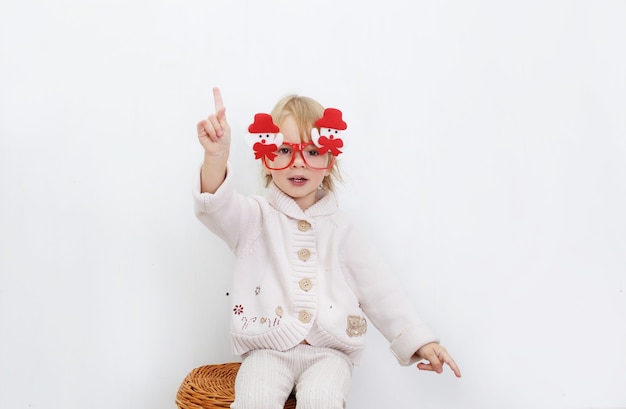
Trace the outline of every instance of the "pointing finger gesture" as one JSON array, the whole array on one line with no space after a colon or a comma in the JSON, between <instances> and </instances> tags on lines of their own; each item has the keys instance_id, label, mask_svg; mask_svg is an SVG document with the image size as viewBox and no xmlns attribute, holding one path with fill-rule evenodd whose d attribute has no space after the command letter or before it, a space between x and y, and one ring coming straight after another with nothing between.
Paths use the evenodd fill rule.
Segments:
<instances>
[{"instance_id":1,"label":"pointing finger gesture","mask_svg":"<svg viewBox=\"0 0 626 409\"><path fill-rule=\"evenodd\" d=\"M204 119L197 123L198 138L206 153L212 155L222 155L228 152L230 146L231 134L230 126L227 121L221 93L218 87L214 87L213 93L215 109L215 113L210 115L207 119Z\"/></svg>"},{"instance_id":2,"label":"pointing finger gesture","mask_svg":"<svg viewBox=\"0 0 626 409\"><path fill-rule=\"evenodd\" d=\"M423 346L418 350L417 355L428 362L421 362L416 366L421 370L433 371L437 373L442 373L444 364L449 366L457 377L461 378L461 372L453 358L450 356L445 348L437 343L430 343Z\"/></svg>"}]
</instances>

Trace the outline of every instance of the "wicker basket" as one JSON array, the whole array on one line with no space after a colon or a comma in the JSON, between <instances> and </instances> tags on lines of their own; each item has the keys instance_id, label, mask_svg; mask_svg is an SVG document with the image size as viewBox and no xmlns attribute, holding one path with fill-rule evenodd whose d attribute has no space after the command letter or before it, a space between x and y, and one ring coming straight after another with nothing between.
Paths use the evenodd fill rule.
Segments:
<instances>
[{"instance_id":1,"label":"wicker basket","mask_svg":"<svg viewBox=\"0 0 626 409\"><path fill-rule=\"evenodd\" d=\"M228 363L202 366L191 371L183 381L177 393L176 400L177 407L180 409L206 409L229 408L234 399L234 383L236 375L240 365L239 362ZM284 409L295 409L296 403L295 397L292 394L285 403Z\"/></svg>"}]
</instances>

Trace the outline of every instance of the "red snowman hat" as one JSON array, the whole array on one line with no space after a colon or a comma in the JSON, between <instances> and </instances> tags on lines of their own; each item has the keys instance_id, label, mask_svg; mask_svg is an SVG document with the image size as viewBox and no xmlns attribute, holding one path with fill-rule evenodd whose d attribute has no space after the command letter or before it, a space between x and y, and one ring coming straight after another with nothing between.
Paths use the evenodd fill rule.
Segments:
<instances>
[{"instance_id":1,"label":"red snowman hat","mask_svg":"<svg viewBox=\"0 0 626 409\"><path fill-rule=\"evenodd\" d=\"M253 134L268 133L279 133L279 127L274 124L271 115L264 113L257 113L254 117L254 121L248 128L248 132Z\"/></svg>"},{"instance_id":2,"label":"red snowman hat","mask_svg":"<svg viewBox=\"0 0 626 409\"><path fill-rule=\"evenodd\" d=\"M328 128L340 130L344 130L347 129L347 125L342 119L342 113L340 110L333 108L326 108L324 111L323 116L315 122L315 126L322 128Z\"/></svg>"}]
</instances>

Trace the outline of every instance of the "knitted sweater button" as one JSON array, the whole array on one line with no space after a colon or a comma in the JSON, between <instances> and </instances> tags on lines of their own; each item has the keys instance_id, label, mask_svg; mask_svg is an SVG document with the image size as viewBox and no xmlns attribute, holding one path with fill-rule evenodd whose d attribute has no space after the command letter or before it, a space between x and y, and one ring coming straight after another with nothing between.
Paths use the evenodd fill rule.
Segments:
<instances>
[{"instance_id":1,"label":"knitted sweater button","mask_svg":"<svg viewBox=\"0 0 626 409\"><path fill-rule=\"evenodd\" d=\"M304 291L309 291L312 287L312 281L309 279L305 278L301 280L300 280L299 284L300 288Z\"/></svg>"},{"instance_id":2,"label":"knitted sweater button","mask_svg":"<svg viewBox=\"0 0 626 409\"><path fill-rule=\"evenodd\" d=\"M305 220L302 220L298 222L298 229L303 232L309 231L308 230L311 228L311 224Z\"/></svg>"},{"instance_id":3,"label":"knitted sweater button","mask_svg":"<svg viewBox=\"0 0 626 409\"><path fill-rule=\"evenodd\" d=\"M298 317L301 322L307 324L305 323L309 323L311 320L311 314L307 311L303 310L299 312L299 316Z\"/></svg>"},{"instance_id":4,"label":"knitted sweater button","mask_svg":"<svg viewBox=\"0 0 626 409\"><path fill-rule=\"evenodd\" d=\"M309 250L304 248L298 251L298 256L300 260L305 261L309 259L311 254Z\"/></svg>"}]
</instances>

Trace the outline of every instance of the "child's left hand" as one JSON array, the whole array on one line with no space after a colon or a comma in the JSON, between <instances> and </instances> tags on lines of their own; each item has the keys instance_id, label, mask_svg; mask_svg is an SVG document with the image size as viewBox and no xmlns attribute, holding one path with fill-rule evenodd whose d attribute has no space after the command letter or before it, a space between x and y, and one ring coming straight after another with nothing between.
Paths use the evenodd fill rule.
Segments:
<instances>
[{"instance_id":1,"label":"child's left hand","mask_svg":"<svg viewBox=\"0 0 626 409\"><path fill-rule=\"evenodd\" d=\"M461 376L460 370L455 362L444 347L437 343L432 342L423 346L417 351L416 356L428 362L422 362L418 363L417 368L421 370L433 371L437 373L442 373L444 363L450 367L456 376L460 378Z\"/></svg>"}]
</instances>

